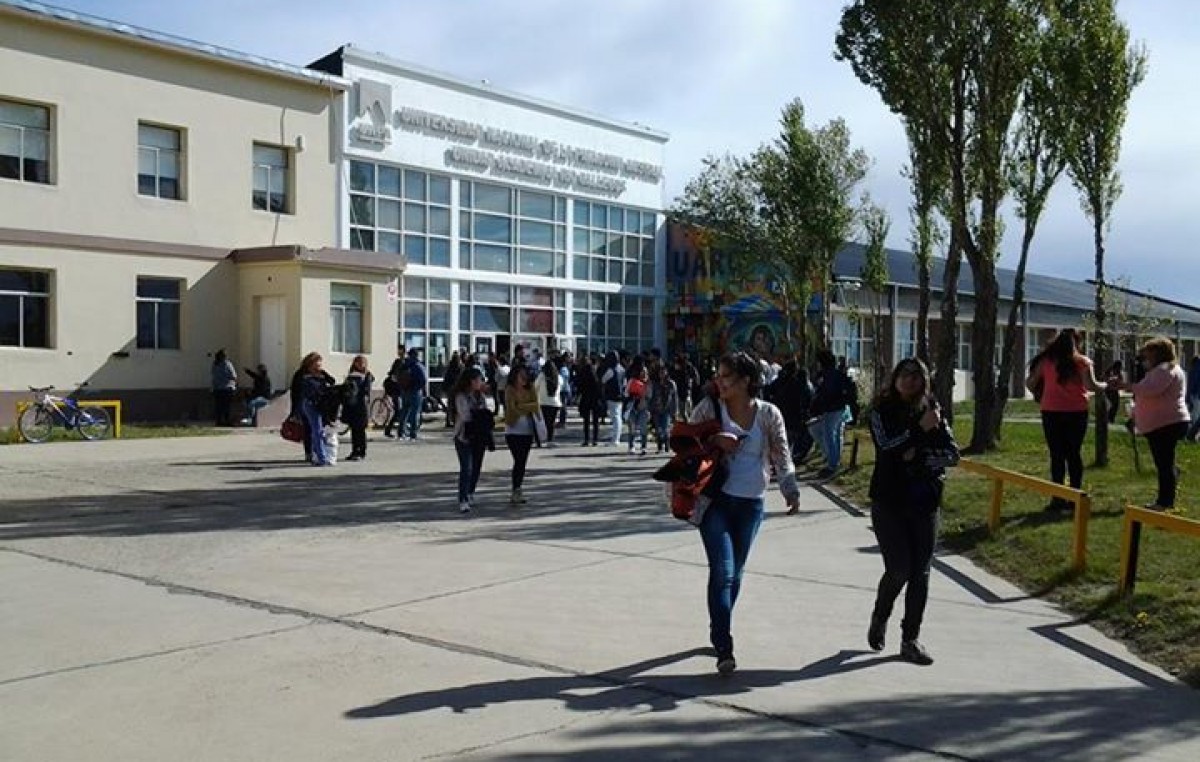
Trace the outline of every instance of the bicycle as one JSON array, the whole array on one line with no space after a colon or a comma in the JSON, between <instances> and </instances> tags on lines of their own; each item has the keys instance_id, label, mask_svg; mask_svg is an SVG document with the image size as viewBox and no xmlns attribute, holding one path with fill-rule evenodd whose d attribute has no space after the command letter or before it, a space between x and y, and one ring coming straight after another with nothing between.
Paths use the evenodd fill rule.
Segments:
<instances>
[{"instance_id":1,"label":"bicycle","mask_svg":"<svg viewBox=\"0 0 1200 762\"><path fill-rule=\"evenodd\" d=\"M79 385L74 393L66 397L60 397L50 394L54 387L27 387L35 396L35 401L23 410L17 422L18 429L22 437L30 443L42 443L48 439L56 423L68 430L76 429L84 439L91 441L106 438L111 433L112 425L110 414L104 407L82 405L74 398L88 384L84 383Z\"/></svg>"}]
</instances>

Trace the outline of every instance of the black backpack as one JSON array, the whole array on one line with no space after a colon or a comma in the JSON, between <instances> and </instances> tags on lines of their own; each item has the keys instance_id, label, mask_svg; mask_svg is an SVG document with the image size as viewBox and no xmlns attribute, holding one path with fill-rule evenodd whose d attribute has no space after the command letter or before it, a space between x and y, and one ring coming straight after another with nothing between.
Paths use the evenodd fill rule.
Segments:
<instances>
[{"instance_id":1,"label":"black backpack","mask_svg":"<svg viewBox=\"0 0 1200 762\"><path fill-rule=\"evenodd\" d=\"M621 401L622 397L620 387L619 372L616 366L606 370L600 375L603 375L611 370L611 376L603 384L603 398L607 401Z\"/></svg>"}]
</instances>

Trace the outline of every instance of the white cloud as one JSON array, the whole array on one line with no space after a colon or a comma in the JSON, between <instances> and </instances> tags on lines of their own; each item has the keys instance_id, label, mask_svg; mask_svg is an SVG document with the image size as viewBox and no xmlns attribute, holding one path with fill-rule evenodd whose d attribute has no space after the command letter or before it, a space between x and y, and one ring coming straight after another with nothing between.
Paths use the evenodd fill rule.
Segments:
<instances>
[{"instance_id":1,"label":"white cloud","mask_svg":"<svg viewBox=\"0 0 1200 762\"><path fill-rule=\"evenodd\" d=\"M907 182L898 174L907 157L901 126L845 64L832 60L833 38L843 2L818 0L396 0L391 2L291 0L234 1L57 0L62 6L298 64L307 63L346 42L471 79L486 79L502 87L665 130L673 136L667 150L668 192L678 193L707 153L746 153L775 135L780 108L792 98L802 98L812 124L845 117L855 141L875 158L868 189L893 215L892 245L904 247L908 237ZM1130 275L1138 286L1186 301L1199 302L1200 260L1190 250L1200 236L1200 217L1191 198L1200 178L1200 109L1193 95L1198 56L1194 44L1197 29L1185 0L1139 0L1120 5L1136 39L1146 42L1150 56L1148 79L1133 96L1121 164L1126 192L1118 204L1108 247L1109 275ZM1081 215L1075 193L1063 180L1043 220L1031 266L1034 271L1081 279L1093 275L1090 223ZM1020 222L1012 220L1004 245L1003 264L1014 264Z\"/></svg>"}]
</instances>

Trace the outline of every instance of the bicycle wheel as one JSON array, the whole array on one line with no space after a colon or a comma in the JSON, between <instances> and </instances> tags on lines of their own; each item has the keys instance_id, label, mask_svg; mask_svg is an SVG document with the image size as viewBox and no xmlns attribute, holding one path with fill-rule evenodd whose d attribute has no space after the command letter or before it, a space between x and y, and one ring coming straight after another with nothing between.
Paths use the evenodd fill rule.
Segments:
<instances>
[{"instance_id":1,"label":"bicycle wheel","mask_svg":"<svg viewBox=\"0 0 1200 762\"><path fill-rule=\"evenodd\" d=\"M372 401L370 407L369 420L374 427L384 427L391 417L393 409L390 399L386 397L380 397Z\"/></svg>"},{"instance_id":2,"label":"bicycle wheel","mask_svg":"<svg viewBox=\"0 0 1200 762\"><path fill-rule=\"evenodd\" d=\"M83 438L90 441L107 438L111 432L112 424L110 416L106 408L95 406L87 406L80 409L76 421L79 431Z\"/></svg>"},{"instance_id":3,"label":"bicycle wheel","mask_svg":"<svg viewBox=\"0 0 1200 762\"><path fill-rule=\"evenodd\" d=\"M42 443L48 439L54 424L52 413L43 405L35 404L25 408L17 422L19 432L26 441L33 443Z\"/></svg>"}]
</instances>

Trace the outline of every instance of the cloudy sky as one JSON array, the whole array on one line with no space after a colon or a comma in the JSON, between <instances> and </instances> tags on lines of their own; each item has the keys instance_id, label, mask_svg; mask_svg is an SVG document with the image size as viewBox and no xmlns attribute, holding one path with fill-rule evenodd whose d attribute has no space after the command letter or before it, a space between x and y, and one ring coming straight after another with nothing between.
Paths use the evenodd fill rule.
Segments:
<instances>
[{"instance_id":1,"label":"cloudy sky","mask_svg":"<svg viewBox=\"0 0 1200 762\"><path fill-rule=\"evenodd\" d=\"M890 246L908 247L908 188L899 173L907 152L900 124L831 52L843 0L338 0L56 0L55 5L302 65L347 43L467 78L487 79L494 85L661 129L672 135L667 151L668 202L680 192L707 153L745 154L774 136L781 106L800 97L813 124L843 117L855 141L875 159L867 189L893 216ZM1192 304L1200 304L1200 212L1192 198L1200 184L1200 90L1195 83L1200 61L1195 42L1200 31L1190 0L1125 0L1120 7L1135 39L1144 42L1150 55L1148 76L1132 98L1121 163L1125 190L1115 212L1108 248L1107 271L1110 279L1126 276L1139 288ZM1091 232L1074 192L1064 177L1044 217L1031 262L1033 271L1083 280L1093 275ZM1012 220L1001 264L1014 267L1019 229Z\"/></svg>"}]
</instances>

